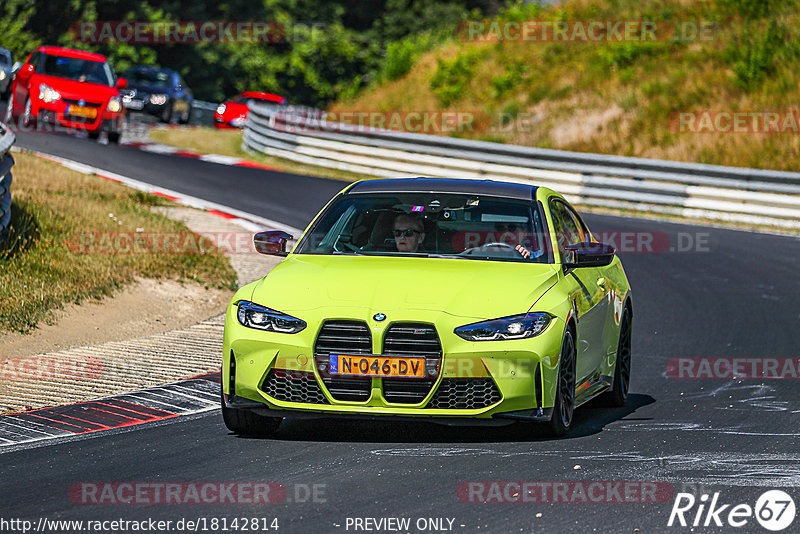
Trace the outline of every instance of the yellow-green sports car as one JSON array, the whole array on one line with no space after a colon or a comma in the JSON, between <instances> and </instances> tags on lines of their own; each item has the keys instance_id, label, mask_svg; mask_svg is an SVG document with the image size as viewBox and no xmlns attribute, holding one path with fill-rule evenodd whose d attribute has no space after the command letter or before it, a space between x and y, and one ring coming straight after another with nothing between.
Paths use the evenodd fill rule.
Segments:
<instances>
[{"instance_id":1,"label":"yellow-green sports car","mask_svg":"<svg viewBox=\"0 0 800 534\"><path fill-rule=\"evenodd\" d=\"M615 407L625 404L630 379L632 304L628 281L613 247L597 242L582 219L561 195L545 187L493 181L416 178L371 180L351 184L328 203L289 253L285 249L292 236L278 231L257 233L254 240L258 252L286 256L267 276L238 290L226 312L222 367L222 411L225 425L236 434L274 434L284 417L355 417L379 419L412 418L446 423L505 424L516 421L544 424L554 436L568 432L575 408L600 394Z\"/></svg>"}]
</instances>

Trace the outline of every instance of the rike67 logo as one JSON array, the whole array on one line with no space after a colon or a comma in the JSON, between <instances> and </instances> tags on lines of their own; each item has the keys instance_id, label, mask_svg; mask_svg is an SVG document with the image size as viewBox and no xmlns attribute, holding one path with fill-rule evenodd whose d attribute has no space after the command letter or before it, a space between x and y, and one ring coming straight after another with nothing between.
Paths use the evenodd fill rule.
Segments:
<instances>
[{"instance_id":1,"label":"rike67 logo","mask_svg":"<svg viewBox=\"0 0 800 534\"><path fill-rule=\"evenodd\" d=\"M770 490L761 495L757 500L754 507L749 504L725 504L720 501L720 493L716 492L711 496L703 493L699 498L691 493L677 493L667 526L694 527L722 527L743 528L752 525L753 518L765 529L775 532L784 531L793 524L796 514L795 502L788 493L778 490ZM752 526L745 531L752 532Z\"/></svg>"}]
</instances>

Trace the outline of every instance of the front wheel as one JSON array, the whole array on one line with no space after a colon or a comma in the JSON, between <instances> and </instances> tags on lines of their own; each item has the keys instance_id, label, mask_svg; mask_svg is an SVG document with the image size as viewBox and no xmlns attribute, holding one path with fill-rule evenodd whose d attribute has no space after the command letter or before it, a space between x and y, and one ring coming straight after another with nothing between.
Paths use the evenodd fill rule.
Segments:
<instances>
[{"instance_id":1,"label":"front wheel","mask_svg":"<svg viewBox=\"0 0 800 534\"><path fill-rule=\"evenodd\" d=\"M21 119L21 125L25 128L30 127L34 120L32 112L32 106L30 98L27 98L25 104L24 110Z\"/></svg>"},{"instance_id":2,"label":"front wheel","mask_svg":"<svg viewBox=\"0 0 800 534\"><path fill-rule=\"evenodd\" d=\"M563 338L560 356L558 380L552 418L547 427L548 432L553 436L560 437L567 434L573 420L575 401L576 375L575 371L576 349L572 332L567 328Z\"/></svg>"},{"instance_id":3,"label":"front wheel","mask_svg":"<svg viewBox=\"0 0 800 534\"><path fill-rule=\"evenodd\" d=\"M109 132L108 134L108 138L109 142L117 144L119 144L120 139L121 135L119 132Z\"/></svg>"},{"instance_id":4,"label":"front wheel","mask_svg":"<svg viewBox=\"0 0 800 534\"><path fill-rule=\"evenodd\" d=\"M225 405L225 398L221 390L221 408L224 424L231 431L240 435L271 436L276 432L283 418L277 417L269 417L261 416L250 411L230 408Z\"/></svg>"},{"instance_id":5,"label":"front wheel","mask_svg":"<svg viewBox=\"0 0 800 534\"><path fill-rule=\"evenodd\" d=\"M627 308L622 312L624 313L620 322L620 331L613 383L612 389L603 396L606 405L612 407L622 407L627 402L631 372L631 353L632 323L630 314Z\"/></svg>"},{"instance_id":6,"label":"front wheel","mask_svg":"<svg viewBox=\"0 0 800 534\"><path fill-rule=\"evenodd\" d=\"M13 108L14 104L13 99L13 90L9 97L7 104L6 113L5 111L3 122L7 125L11 125L13 118Z\"/></svg>"}]
</instances>

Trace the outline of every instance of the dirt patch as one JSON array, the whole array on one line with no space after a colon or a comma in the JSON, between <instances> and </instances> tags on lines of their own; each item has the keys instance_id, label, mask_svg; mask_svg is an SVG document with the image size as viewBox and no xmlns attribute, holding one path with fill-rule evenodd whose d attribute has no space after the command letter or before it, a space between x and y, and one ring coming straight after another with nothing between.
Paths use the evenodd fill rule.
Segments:
<instances>
[{"instance_id":1,"label":"dirt patch","mask_svg":"<svg viewBox=\"0 0 800 534\"><path fill-rule=\"evenodd\" d=\"M233 295L232 291L211 288L207 289L200 285L166 280L140 279L111 298L68 306L64 309L53 312L51 324L41 325L31 334L0 333L0 357L22 357L63 350L74 347L129 339L186 327L223 312Z\"/></svg>"}]
</instances>

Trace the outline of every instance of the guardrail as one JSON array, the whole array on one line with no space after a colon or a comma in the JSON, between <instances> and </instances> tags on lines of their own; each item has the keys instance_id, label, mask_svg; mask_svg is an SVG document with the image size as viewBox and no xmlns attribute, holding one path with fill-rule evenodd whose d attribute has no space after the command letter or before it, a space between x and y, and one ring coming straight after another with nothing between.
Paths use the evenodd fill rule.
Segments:
<instances>
[{"instance_id":1,"label":"guardrail","mask_svg":"<svg viewBox=\"0 0 800 534\"><path fill-rule=\"evenodd\" d=\"M0 123L0 242L4 241L7 234L11 216L11 206L12 202L10 189L12 180L11 168L14 162L10 149L15 140L14 134L4 125Z\"/></svg>"},{"instance_id":2,"label":"guardrail","mask_svg":"<svg viewBox=\"0 0 800 534\"><path fill-rule=\"evenodd\" d=\"M539 184L557 190L575 204L653 212L682 216L793 228L800 228L800 173L765 170L554 150L376 129L326 121L324 112L306 108L298 110L251 104L243 136L243 149L304 163L378 177L428 176L450 178L492 179Z\"/></svg>"}]
</instances>

